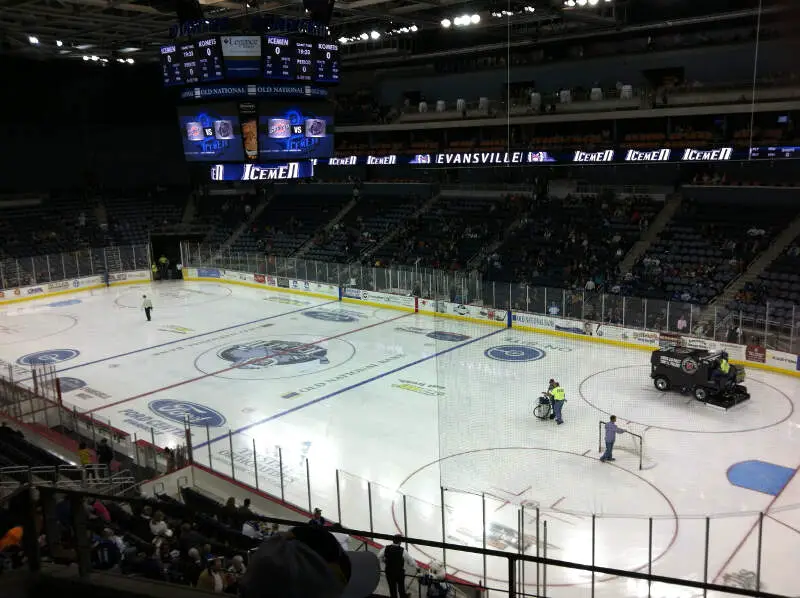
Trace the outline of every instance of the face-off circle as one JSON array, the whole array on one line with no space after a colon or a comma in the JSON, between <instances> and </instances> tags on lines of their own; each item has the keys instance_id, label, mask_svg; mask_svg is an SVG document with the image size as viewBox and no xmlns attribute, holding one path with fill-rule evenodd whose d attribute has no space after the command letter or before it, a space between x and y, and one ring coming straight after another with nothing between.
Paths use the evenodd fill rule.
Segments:
<instances>
[{"instance_id":1,"label":"face-off circle","mask_svg":"<svg viewBox=\"0 0 800 598\"><path fill-rule=\"evenodd\" d=\"M40 311L36 313L10 315L0 318L0 345L8 345L39 340L60 334L69 330L77 325L79 319L74 316L67 314L47 313Z\"/></svg>"},{"instance_id":2,"label":"face-off circle","mask_svg":"<svg viewBox=\"0 0 800 598\"><path fill-rule=\"evenodd\" d=\"M355 347L347 341L340 339L320 340L309 335L276 334L274 338L264 334L235 343L222 345L201 354L195 361L195 367L204 374L235 380L261 380L289 378L316 374L339 366L350 360L356 353Z\"/></svg>"},{"instance_id":3,"label":"face-off circle","mask_svg":"<svg viewBox=\"0 0 800 598\"><path fill-rule=\"evenodd\" d=\"M669 498L654 484L637 473L612 464L600 464L595 456L554 449L517 447L503 447L460 452L427 464L410 474L397 489L398 494L421 499L394 500L391 509L396 528L401 534L406 524L410 530L442 529L438 492L428 495L429 488L438 488L441 479L446 479L445 504L445 528L451 542L479 548L483 543L482 512L491 513L491 520L486 523L486 546L499 550L518 551L518 541L528 555L535 555L544 541L536 527L537 508L541 521L548 521L547 556L552 559L583 563L591 562L592 513L596 513L596 534L598 546L603 546L604 566L631 571L641 571L647 568L647 551L632 551L629 547L646 545L648 538L647 519L653 516L654 526L652 554L654 564L670 551L678 535L678 516ZM589 581L585 572L555 568L548 575L549 585L563 587L584 585ZM462 563L457 552L452 557L448 553L448 566L459 569L461 577L482 579L482 568L466 556ZM507 582L504 564L488 568L487 579L497 583ZM518 533L520 512L525 515L525 532L521 539ZM414 546L427 559L436 558L431 549ZM613 577L597 575L596 582L610 581ZM529 578L525 584L535 586L535 580Z\"/></svg>"},{"instance_id":4,"label":"face-off circle","mask_svg":"<svg viewBox=\"0 0 800 598\"><path fill-rule=\"evenodd\" d=\"M650 365L631 365L614 367L596 372L586 377L579 386L579 394L584 402L598 411L601 418L613 413L625 421L650 428L698 434L729 434L753 431L768 428L782 423L792 416L794 409L792 401L783 391L763 380L756 379L748 374L745 384L750 392L757 400L746 401L736 407L722 418L717 410L710 409L695 399L691 393L683 394L675 388L664 393L656 389L650 375ZM770 374L758 373L759 378L768 378Z\"/></svg>"},{"instance_id":5,"label":"face-off circle","mask_svg":"<svg viewBox=\"0 0 800 598\"><path fill-rule=\"evenodd\" d=\"M229 297L233 293L230 288L217 284L189 284L183 283L183 285L167 285L163 288L158 288L154 290L138 288L129 289L114 300L116 305L123 308L136 309L141 309L142 294L146 294L153 301L155 309L175 307L185 307L206 304Z\"/></svg>"}]
</instances>

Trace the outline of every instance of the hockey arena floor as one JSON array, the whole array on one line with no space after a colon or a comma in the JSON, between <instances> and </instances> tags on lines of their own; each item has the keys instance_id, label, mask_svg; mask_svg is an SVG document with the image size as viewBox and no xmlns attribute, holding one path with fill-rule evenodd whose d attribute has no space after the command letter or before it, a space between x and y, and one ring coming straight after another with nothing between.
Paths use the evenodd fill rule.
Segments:
<instances>
[{"instance_id":1,"label":"hockey arena floor","mask_svg":"<svg viewBox=\"0 0 800 598\"><path fill-rule=\"evenodd\" d=\"M703 581L707 520L710 516L708 581L738 587L752 585L761 545L761 590L774 594L800 595L800 478L794 475L800 463L800 380L750 368L746 383L752 399L728 412L712 409L678 393L660 395L651 384L647 352L221 283L176 282L123 286L0 307L0 365L14 364L19 374L38 362L58 363L64 401L147 441L155 424L157 445L174 445L182 441L184 415L192 414L195 459L229 475L233 461L237 479L253 485L256 470L261 490L280 495L278 467L283 464L285 499L307 509L308 471L314 506L321 506L329 519L337 519L336 470L345 527L369 529L371 501L374 531L442 539L441 500L444 495L447 541L480 547L484 498L488 548L517 551L519 511L523 508L525 552L590 565L593 512L597 566L647 572L649 522L652 517L652 573ZM644 437L643 470L632 437L618 439L615 464L598 461L598 424L614 412L621 427ZM552 377L566 388L565 425L535 418L532 408ZM589 573L547 568L548 597L588 596ZM647 584L597 575L595 593L602 597L648 596ZM447 554L449 572L477 582L483 577L482 557ZM506 583L505 561L487 562L488 585ZM700 595L695 591L667 586L650 590L653 596L676 598ZM154 301L153 322L147 322L139 305L145 292ZM525 569L526 592L536 593L537 576L534 565ZM414 556L423 561L442 558L433 550L413 548Z\"/></svg>"}]
</instances>

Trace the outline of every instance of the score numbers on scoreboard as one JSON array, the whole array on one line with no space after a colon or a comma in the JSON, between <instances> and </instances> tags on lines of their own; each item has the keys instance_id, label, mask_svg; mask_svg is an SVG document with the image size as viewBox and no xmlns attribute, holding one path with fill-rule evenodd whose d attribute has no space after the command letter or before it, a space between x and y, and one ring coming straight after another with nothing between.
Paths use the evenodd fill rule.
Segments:
<instances>
[{"instance_id":1,"label":"score numbers on scoreboard","mask_svg":"<svg viewBox=\"0 0 800 598\"><path fill-rule=\"evenodd\" d=\"M265 42L263 46L264 50L263 72L265 79L270 80L327 83L339 83L339 49L338 44L327 42L318 42L288 38L283 36L268 35L264 37Z\"/></svg>"},{"instance_id":2,"label":"score numbers on scoreboard","mask_svg":"<svg viewBox=\"0 0 800 598\"><path fill-rule=\"evenodd\" d=\"M338 44L334 42L296 38L276 35L264 35L260 50L246 58L261 58L263 78L268 81L332 84L339 83L340 56ZM225 60L242 60L242 55L232 53L238 46L233 45L231 50L220 43L217 36L161 47L160 56L164 86L190 85L221 80L232 75L226 69Z\"/></svg>"},{"instance_id":3,"label":"score numbers on scoreboard","mask_svg":"<svg viewBox=\"0 0 800 598\"><path fill-rule=\"evenodd\" d=\"M195 84L201 82L221 80L224 75L221 48L217 37L210 38L176 45L165 46L161 48L160 57L163 81L166 86Z\"/></svg>"}]
</instances>

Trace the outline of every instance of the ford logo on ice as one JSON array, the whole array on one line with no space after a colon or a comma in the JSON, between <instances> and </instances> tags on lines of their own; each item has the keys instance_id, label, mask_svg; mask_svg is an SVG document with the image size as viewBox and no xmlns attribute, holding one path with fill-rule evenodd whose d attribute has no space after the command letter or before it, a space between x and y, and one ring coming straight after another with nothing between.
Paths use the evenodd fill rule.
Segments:
<instances>
[{"instance_id":1,"label":"ford logo on ice","mask_svg":"<svg viewBox=\"0 0 800 598\"><path fill-rule=\"evenodd\" d=\"M149 409L154 413L169 420L183 425L187 420L192 425L214 427L220 427L225 425L226 419L222 414L206 406L186 401L181 401L165 399L153 401L149 403Z\"/></svg>"}]
</instances>

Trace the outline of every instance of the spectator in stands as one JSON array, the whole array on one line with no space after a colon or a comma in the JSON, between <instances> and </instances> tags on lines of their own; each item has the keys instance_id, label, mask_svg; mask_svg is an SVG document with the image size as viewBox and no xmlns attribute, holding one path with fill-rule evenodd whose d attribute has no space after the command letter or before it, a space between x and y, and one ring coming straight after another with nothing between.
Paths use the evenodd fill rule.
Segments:
<instances>
[{"instance_id":1,"label":"spectator in stands","mask_svg":"<svg viewBox=\"0 0 800 598\"><path fill-rule=\"evenodd\" d=\"M180 566L182 570L185 583L190 586L195 587L202 572L203 568L199 550L196 548L190 548L187 554L181 561Z\"/></svg>"},{"instance_id":2,"label":"spectator in stands","mask_svg":"<svg viewBox=\"0 0 800 598\"><path fill-rule=\"evenodd\" d=\"M81 442L79 445L78 455L80 464L84 471L84 476L87 481L91 478L92 482L97 480L96 473L93 467L93 456L91 452L88 448L85 442ZM4 422L2 426L6 426Z\"/></svg>"},{"instance_id":3,"label":"spectator in stands","mask_svg":"<svg viewBox=\"0 0 800 598\"><path fill-rule=\"evenodd\" d=\"M108 570L113 568L119 564L121 560L121 552L118 546L114 541L113 536L113 531L107 528L103 530L102 537L98 538L92 547L92 561L93 567L99 570Z\"/></svg>"},{"instance_id":4,"label":"spectator in stands","mask_svg":"<svg viewBox=\"0 0 800 598\"><path fill-rule=\"evenodd\" d=\"M234 497L229 497L226 502L225 506L223 508L224 516L226 520L225 523L233 527L236 527L236 523L238 520L238 516L239 512L237 507L236 502Z\"/></svg>"},{"instance_id":5,"label":"spectator in stands","mask_svg":"<svg viewBox=\"0 0 800 598\"><path fill-rule=\"evenodd\" d=\"M191 523L185 522L181 525L179 543L179 547L182 555L188 555L191 549L197 550L197 547L201 547L206 543L206 539L202 534L192 527ZM198 559L200 558L199 551L198 553Z\"/></svg>"},{"instance_id":6,"label":"spectator in stands","mask_svg":"<svg viewBox=\"0 0 800 598\"><path fill-rule=\"evenodd\" d=\"M206 567L199 576L196 587L201 590L214 593L223 593L227 585L227 580L222 568L222 558L211 558Z\"/></svg>"},{"instance_id":7,"label":"spectator in stands","mask_svg":"<svg viewBox=\"0 0 800 598\"><path fill-rule=\"evenodd\" d=\"M159 538L167 538L172 537L172 533L164 517L164 513L160 511L156 511L150 521L150 530L154 537Z\"/></svg>"},{"instance_id":8,"label":"spectator in stands","mask_svg":"<svg viewBox=\"0 0 800 598\"><path fill-rule=\"evenodd\" d=\"M395 535L392 544L381 549L378 555L379 560L384 563L386 578L388 583L391 598L407 598L405 587L405 567L407 566L415 570L417 569L417 564L407 551L402 545L402 536Z\"/></svg>"},{"instance_id":9,"label":"spectator in stands","mask_svg":"<svg viewBox=\"0 0 800 598\"><path fill-rule=\"evenodd\" d=\"M681 313L677 322L677 331L682 334L688 332L688 324L684 315Z\"/></svg>"},{"instance_id":10,"label":"spectator in stands","mask_svg":"<svg viewBox=\"0 0 800 598\"><path fill-rule=\"evenodd\" d=\"M107 439L103 438L96 449L97 458L100 465L104 466L102 473L105 475L110 476L111 472L111 466L113 459L113 451L109 445Z\"/></svg>"},{"instance_id":11,"label":"spectator in stands","mask_svg":"<svg viewBox=\"0 0 800 598\"><path fill-rule=\"evenodd\" d=\"M252 518L254 515L250 507L251 503L251 498L245 498L243 504L239 509L239 516L247 518Z\"/></svg>"},{"instance_id":12,"label":"spectator in stands","mask_svg":"<svg viewBox=\"0 0 800 598\"><path fill-rule=\"evenodd\" d=\"M109 511L103 503L98 499L100 498L95 498L91 504L92 508L98 519L99 519L107 523L111 522L111 516Z\"/></svg>"},{"instance_id":13,"label":"spectator in stands","mask_svg":"<svg viewBox=\"0 0 800 598\"><path fill-rule=\"evenodd\" d=\"M240 555L235 555L231 561L231 565L229 566L227 571L228 575L228 585L225 591L230 594L238 594L239 583L246 573L247 569L244 563L244 558Z\"/></svg>"},{"instance_id":14,"label":"spectator in stands","mask_svg":"<svg viewBox=\"0 0 800 598\"><path fill-rule=\"evenodd\" d=\"M327 521L325 519L322 515L322 511L320 508L316 508L313 513L313 517L309 520L309 524L312 525L324 526L327 525Z\"/></svg>"}]
</instances>

